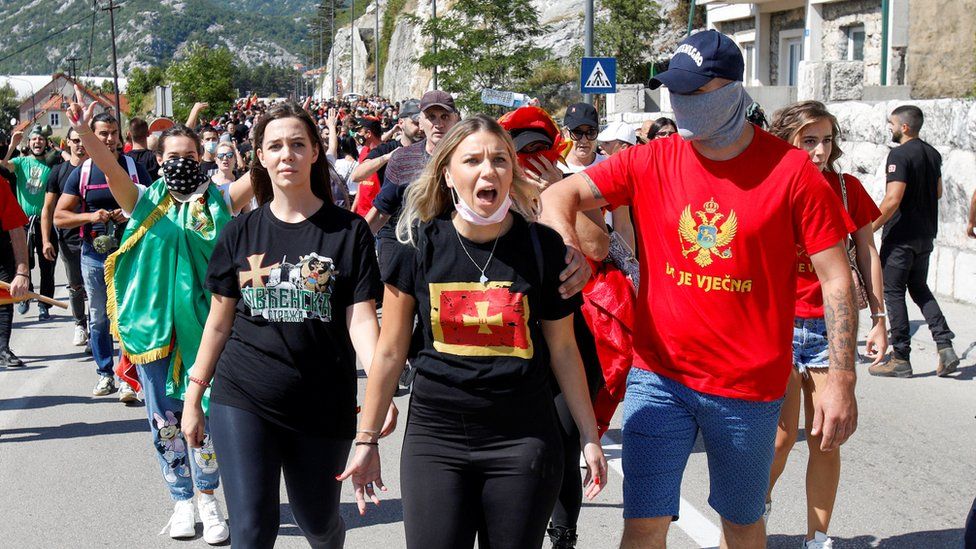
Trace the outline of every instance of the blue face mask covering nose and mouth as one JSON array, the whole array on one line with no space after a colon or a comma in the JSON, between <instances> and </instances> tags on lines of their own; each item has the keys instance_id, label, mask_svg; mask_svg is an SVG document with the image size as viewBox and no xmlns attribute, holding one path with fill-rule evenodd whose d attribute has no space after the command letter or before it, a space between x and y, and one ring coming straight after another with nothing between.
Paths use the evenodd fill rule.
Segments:
<instances>
[{"instance_id":1,"label":"blue face mask covering nose and mouth","mask_svg":"<svg viewBox=\"0 0 976 549\"><path fill-rule=\"evenodd\" d=\"M732 82L714 91L693 95L671 94L670 98L680 136L687 141L696 141L710 148L723 148L732 144L742 135L746 122L746 111L753 101L743 87L741 82Z\"/></svg>"}]
</instances>

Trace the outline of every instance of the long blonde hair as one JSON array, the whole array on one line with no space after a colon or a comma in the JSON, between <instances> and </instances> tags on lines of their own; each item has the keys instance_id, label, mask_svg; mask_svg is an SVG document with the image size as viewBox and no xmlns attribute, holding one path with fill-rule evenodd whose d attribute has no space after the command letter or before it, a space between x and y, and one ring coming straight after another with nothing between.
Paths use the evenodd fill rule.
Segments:
<instances>
[{"instance_id":1,"label":"long blonde hair","mask_svg":"<svg viewBox=\"0 0 976 549\"><path fill-rule=\"evenodd\" d=\"M795 103L777 111L770 127L769 132L793 145L802 129L811 124L817 123L825 119L831 123L833 136L831 152L827 159L826 168L832 172L839 173L836 166L836 161L844 154L839 145L840 128L837 118L829 112L825 105L818 101L809 100Z\"/></svg>"},{"instance_id":2,"label":"long blonde hair","mask_svg":"<svg viewBox=\"0 0 976 549\"><path fill-rule=\"evenodd\" d=\"M420 177L407 188L404 207L396 227L397 238L402 243L416 246L414 231L419 223L428 222L453 208L453 197L446 183L445 172L458 145L469 136L482 131L490 133L503 141L513 167L513 178L510 193L513 202L512 209L530 222L536 221L540 212L539 188L525 177L518 163L514 144L508 132L493 119L484 115L476 115L456 124L441 140Z\"/></svg>"}]
</instances>

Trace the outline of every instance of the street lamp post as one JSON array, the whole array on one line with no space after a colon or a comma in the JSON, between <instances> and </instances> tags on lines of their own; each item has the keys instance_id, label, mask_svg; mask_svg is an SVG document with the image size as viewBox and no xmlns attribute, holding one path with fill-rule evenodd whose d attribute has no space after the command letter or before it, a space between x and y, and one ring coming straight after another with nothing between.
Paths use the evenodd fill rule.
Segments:
<instances>
[{"instance_id":1,"label":"street lamp post","mask_svg":"<svg viewBox=\"0 0 976 549\"><path fill-rule=\"evenodd\" d=\"M378 96L380 95L380 44L380 21L379 14L380 0L375 0L375 25L374 48L375 86L375 95Z\"/></svg>"},{"instance_id":2,"label":"street lamp post","mask_svg":"<svg viewBox=\"0 0 976 549\"><path fill-rule=\"evenodd\" d=\"M354 58L355 54L354 47L354 39L355 7L355 0L352 0L350 14L350 70L349 93L355 93L354 72Z\"/></svg>"},{"instance_id":3,"label":"street lamp post","mask_svg":"<svg viewBox=\"0 0 976 549\"><path fill-rule=\"evenodd\" d=\"M586 0L584 10L584 57L593 57L593 16L594 4L593 0ZM588 93L584 95L584 102L593 104L593 95ZM581 74L581 78L585 79L588 75Z\"/></svg>"},{"instance_id":4,"label":"street lamp post","mask_svg":"<svg viewBox=\"0 0 976 549\"><path fill-rule=\"evenodd\" d=\"M438 89L438 69L436 63L433 68L433 89ZM435 22L436 26L437 12L437 0L432 0L432 18ZM437 37L435 32L433 39L433 51L436 57L437 51Z\"/></svg>"},{"instance_id":5,"label":"street lamp post","mask_svg":"<svg viewBox=\"0 0 976 549\"><path fill-rule=\"evenodd\" d=\"M330 21L330 30L331 36L330 40L331 72L332 79L331 96L335 99L337 89L335 57L335 23L334 19L335 13L335 0L331 0Z\"/></svg>"}]
</instances>

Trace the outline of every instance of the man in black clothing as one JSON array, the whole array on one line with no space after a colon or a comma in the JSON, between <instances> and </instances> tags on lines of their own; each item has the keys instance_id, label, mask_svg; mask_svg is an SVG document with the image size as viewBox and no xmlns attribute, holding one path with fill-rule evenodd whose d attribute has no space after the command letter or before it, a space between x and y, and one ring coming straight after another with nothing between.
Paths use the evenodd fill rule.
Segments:
<instances>
[{"instance_id":1,"label":"man in black clothing","mask_svg":"<svg viewBox=\"0 0 976 549\"><path fill-rule=\"evenodd\" d=\"M148 137L148 125L144 119L135 117L129 121L129 135L132 141L132 150L125 154L144 167L154 181L160 177L159 169L160 167L156 158L155 152L150 150L147 143Z\"/></svg>"},{"instance_id":2,"label":"man in black clothing","mask_svg":"<svg viewBox=\"0 0 976 549\"><path fill-rule=\"evenodd\" d=\"M420 110L418 100L409 100L404 103L404 107L400 112L397 124L400 129L400 135L398 139L389 139L370 151L367 155L365 160L355 167L349 177L354 181L359 181L367 178L376 173L381 184L385 181L385 175L386 167L394 151L423 139L424 135L419 125Z\"/></svg>"},{"instance_id":3,"label":"man in black clothing","mask_svg":"<svg viewBox=\"0 0 976 549\"><path fill-rule=\"evenodd\" d=\"M938 228L938 201L942 195L941 155L930 145L918 137L923 121L923 113L918 107L907 105L895 109L887 121L894 141L900 145L889 153L886 171L887 179L886 194L880 205L882 215L873 224L874 231L883 227L881 254L884 280L884 296L888 313L893 357L886 363L873 366L868 370L872 375L890 377L910 377L913 373L910 361L910 330L905 295L906 289L923 313L938 349L939 360L936 372L941 378L955 371L960 361L950 343L954 335L949 328L938 303L927 284L929 262Z\"/></svg>"}]
</instances>

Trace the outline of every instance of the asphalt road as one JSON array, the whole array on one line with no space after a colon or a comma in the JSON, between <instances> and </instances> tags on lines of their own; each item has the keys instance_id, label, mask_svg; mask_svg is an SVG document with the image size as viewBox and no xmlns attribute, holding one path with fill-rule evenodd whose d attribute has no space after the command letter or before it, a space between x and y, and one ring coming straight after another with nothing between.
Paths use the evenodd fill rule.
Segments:
<instances>
[{"instance_id":1,"label":"asphalt road","mask_svg":"<svg viewBox=\"0 0 976 549\"><path fill-rule=\"evenodd\" d=\"M194 540L176 541L158 533L168 519L172 506L155 462L144 407L119 404L115 396L91 397L96 376L91 358L70 344L72 323L67 313L56 312L52 320L38 324L34 306L25 317L16 316L12 347L29 365L21 370L0 370L0 522L0 548L169 547L207 547L199 535ZM869 377L863 368L857 389L860 411L859 430L844 448L843 477L831 531L837 548L959 548L965 517L976 491L976 406L972 379L976 374L976 307L942 303L950 324L957 334L956 347L964 362L953 380L934 377L935 349L924 323L915 320L914 379L884 379ZM351 486L344 487L342 511L347 527L347 546L404 547L398 473L398 451L409 398L400 395L401 428L381 445L387 491L381 506L360 517L356 511ZM684 478L682 518L671 530L668 546L680 549L717 546L719 518L707 505L708 474L700 444L691 458ZM608 486L596 501L586 504L581 515L579 548L616 548L623 525L618 416L605 442L612 468ZM769 525L769 547L798 548L805 530L804 479L807 449L800 441L774 495L775 509ZM282 525L277 547L308 547L293 520L283 488L281 500ZM66 298L64 286L58 286L57 297ZM921 316L910 306L913 319Z\"/></svg>"}]
</instances>

